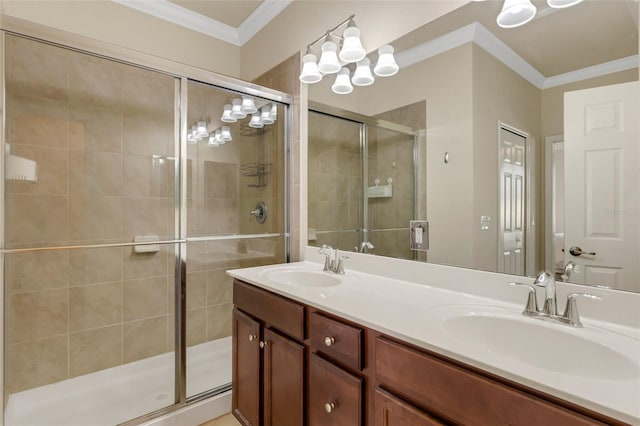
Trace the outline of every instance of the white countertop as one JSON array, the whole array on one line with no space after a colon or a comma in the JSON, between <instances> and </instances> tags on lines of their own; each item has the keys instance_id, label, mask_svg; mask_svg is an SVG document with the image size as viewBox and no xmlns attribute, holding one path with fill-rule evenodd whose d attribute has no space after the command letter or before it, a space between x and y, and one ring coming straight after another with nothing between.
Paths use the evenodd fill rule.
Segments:
<instances>
[{"instance_id":1,"label":"white countertop","mask_svg":"<svg viewBox=\"0 0 640 426\"><path fill-rule=\"evenodd\" d=\"M282 264L227 271L229 275L257 286L358 323L380 332L473 366L631 424L640 425L640 374L633 378L619 377L613 379L598 377L584 377L546 369L539 368L452 336L444 330L438 316L444 307L455 305L473 305L480 310L497 308L505 312L521 313L527 292L508 290L504 283L496 283L493 290L485 282L480 289L477 282L483 279L478 275L474 283L460 286L454 291L424 282L447 273L446 267L368 256L356 255L351 270L347 262L347 273L341 285L330 287L304 287L278 283L265 279L265 271L282 268ZM551 322L544 322L545 328L561 327L562 332L580 337L580 333L601 334L604 341L612 333L630 343L624 346L626 356L632 359L640 360L640 329L625 323L635 324L636 314L632 312L621 324L583 317L585 328L579 329ZM311 269L321 271L322 267L318 262L286 263L287 268ZM393 278L395 268L414 278L410 280ZM509 295L504 298L485 297L501 290ZM559 365L572 361L563 359L563 353L549 354L558 357ZM484 274L478 271L462 270L465 275ZM385 267L384 275L367 273ZM639 299L634 299L629 307L633 308ZM501 275L503 281L513 277ZM565 305L558 296L559 306ZM520 300L516 304L510 299ZM455 271L461 268L448 268Z\"/></svg>"}]
</instances>

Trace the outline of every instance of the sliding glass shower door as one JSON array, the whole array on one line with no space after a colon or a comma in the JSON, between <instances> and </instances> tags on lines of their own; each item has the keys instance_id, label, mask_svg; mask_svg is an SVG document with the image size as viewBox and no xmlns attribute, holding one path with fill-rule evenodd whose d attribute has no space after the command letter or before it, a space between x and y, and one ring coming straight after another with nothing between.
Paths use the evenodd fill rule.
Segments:
<instances>
[{"instance_id":1,"label":"sliding glass shower door","mask_svg":"<svg viewBox=\"0 0 640 426\"><path fill-rule=\"evenodd\" d=\"M228 269L287 261L287 105L266 98L287 99L287 95L251 86L253 97L243 92L243 84L221 79L218 86L22 37L1 33L4 52L4 170L2 264L4 268L4 364L5 426L70 426L134 424L231 389L231 326L232 280L225 274ZM231 123L221 120L226 105L247 98L265 115L250 125L251 113Z\"/></svg>"},{"instance_id":2,"label":"sliding glass shower door","mask_svg":"<svg viewBox=\"0 0 640 426\"><path fill-rule=\"evenodd\" d=\"M415 256L409 245L409 221L419 217L417 177L420 165L416 134L413 130L396 124L322 106L316 104L316 110L309 111L309 199L308 203L309 245L318 246L326 244L344 251L364 251L379 255L411 259Z\"/></svg>"}]
</instances>

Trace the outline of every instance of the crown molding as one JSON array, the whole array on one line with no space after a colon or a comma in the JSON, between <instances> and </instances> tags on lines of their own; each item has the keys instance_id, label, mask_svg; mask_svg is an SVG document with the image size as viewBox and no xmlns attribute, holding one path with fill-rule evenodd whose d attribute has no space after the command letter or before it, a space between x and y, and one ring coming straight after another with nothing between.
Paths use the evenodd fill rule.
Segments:
<instances>
[{"instance_id":1,"label":"crown molding","mask_svg":"<svg viewBox=\"0 0 640 426\"><path fill-rule=\"evenodd\" d=\"M635 55L555 76L546 77L479 22L475 22L429 41L403 51L396 54L396 60L400 68L407 67L467 43L472 42L479 46L533 85L541 90L635 68L639 67L639 56Z\"/></svg>"},{"instance_id":2,"label":"crown molding","mask_svg":"<svg viewBox=\"0 0 640 426\"><path fill-rule=\"evenodd\" d=\"M237 29L239 41L241 46L247 42L294 1L292 0L265 0Z\"/></svg>"},{"instance_id":3,"label":"crown molding","mask_svg":"<svg viewBox=\"0 0 640 426\"><path fill-rule=\"evenodd\" d=\"M166 0L111 0L114 2L170 22L183 27L240 47L248 41L289 5L294 0L266 0L237 28L200 14Z\"/></svg>"},{"instance_id":4,"label":"crown molding","mask_svg":"<svg viewBox=\"0 0 640 426\"><path fill-rule=\"evenodd\" d=\"M611 61L570 72L550 77L546 79L543 88L545 89L576 82L631 69L638 68L639 64L639 54Z\"/></svg>"}]
</instances>

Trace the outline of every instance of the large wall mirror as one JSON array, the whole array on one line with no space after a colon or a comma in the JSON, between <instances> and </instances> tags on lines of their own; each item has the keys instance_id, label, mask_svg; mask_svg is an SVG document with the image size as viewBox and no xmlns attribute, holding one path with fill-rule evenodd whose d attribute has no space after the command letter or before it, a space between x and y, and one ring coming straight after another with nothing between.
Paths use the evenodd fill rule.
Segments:
<instances>
[{"instance_id":1,"label":"large wall mirror","mask_svg":"<svg viewBox=\"0 0 640 426\"><path fill-rule=\"evenodd\" d=\"M544 268L555 273L558 280L640 292L640 155L638 131L638 2L629 0L587 0L567 9L550 9L545 0L533 0L539 11L535 19L519 28L503 29L495 25L502 1L472 2L392 42L401 71L393 77L377 78L372 86L358 87L349 95L333 94L331 75L309 87L309 246L328 244L341 249L484 270L532 276ZM423 240L415 251L416 235Z\"/></svg>"}]
</instances>

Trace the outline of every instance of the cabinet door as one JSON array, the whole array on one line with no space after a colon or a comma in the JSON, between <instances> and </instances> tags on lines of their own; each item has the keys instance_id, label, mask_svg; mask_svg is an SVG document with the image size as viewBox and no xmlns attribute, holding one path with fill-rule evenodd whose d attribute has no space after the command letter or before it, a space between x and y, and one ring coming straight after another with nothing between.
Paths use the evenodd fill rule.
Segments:
<instances>
[{"instance_id":1,"label":"cabinet door","mask_svg":"<svg viewBox=\"0 0 640 426\"><path fill-rule=\"evenodd\" d=\"M299 426L303 424L303 411L304 399L303 388L304 347L297 343L269 329L264 329L264 390L263 394L264 414L264 426Z\"/></svg>"},{"instance_id":2,"label":"cabinet door","mask_svg":"<svg viewBox=\"0 0 640 426\"><path fill-rule=\"evenodd\" d=\"M310 357L309 386L309 393L308 422L310 426L359 426L363 424L362 418L363 408L362 404L363 386L363 379L353 375L345 371L315 354Z\"/></svg>"},{"instance_id":3,"label":"cabinet door","mask_svg":"<svg viewBox=\"0 0 640 426\"><path fill-rule=\"evenodd\" d=\"M374 416L375 420L374 425L377 426L439 426L444 424L433 418L421 410L381 389L377 388L375 391L375 409Z\"/></svg>"},{"instance_id":4,"label":"cabinet door","mask_svg":"<svg viewBox=\"0 0 640 426\"><path fill-rule=\"evenodd\" d=\"M260 324L239 310L233 309L233 376L232 406L234 415L247 426L260 426L260 345Z\"/></svg>"}]
</instances>

